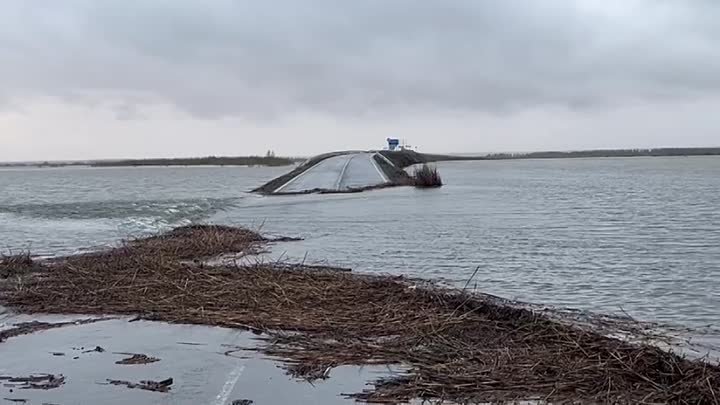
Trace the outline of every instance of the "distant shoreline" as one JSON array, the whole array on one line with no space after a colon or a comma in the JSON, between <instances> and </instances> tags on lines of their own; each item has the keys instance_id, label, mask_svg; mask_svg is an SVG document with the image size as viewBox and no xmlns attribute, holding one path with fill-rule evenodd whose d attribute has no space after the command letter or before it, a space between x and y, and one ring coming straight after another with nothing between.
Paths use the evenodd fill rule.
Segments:
<instances>
[{"instance_id":1,"label":"distant shoreline","mask_svg":"<svg viewBox=\"0 0 720 405\"><path fill-rule=\"evenodd\" d=\"M720 155L720 147L714 147L712 148L660 148L638 149L620 149L598 150L572 151L554 151L519 153L496 153L487 155L485 159L492 160L529 159L552 159L575 158L612 157L660 157L683 156L711 156Z\"/></svg>"},{"instance_id":2,"label":"distant shoreline","mask_svg":"<svg viewBox=\"0 0 720 405\"><path fill-rule=\"evenodd\" d=\"M406 150L394 152L381 151L385 155L398 162L400 167L404 167L414 164L444 161L504 160L543 159L598 158L621 157L671 157L694 156L720 156L720 147L695 148L658 148L610 149L567 151L513 152L503 153L492 153L477 155L429 154ZM267 166L271 167L288 166L304 161L306 159L270 156L217 157L213 157L104 160L96 160L57 162L0 162L0 168L27 167L59 167L78 166L101 167L134 167L157 166Z\"/></svg>"},{"instance_id":3,"label":"distant shoreline","mask_svg":"<svg viewBox=\"0 0 720 405\"><path fill-rule=\"evenodd\" d=\"M244 157L212 157L190 158L170 158L148 159L103 160L93 161L53 162L34 162L0 163L0 168L7 167L36 167L40 168L47 167L51 168L56 167L81 166L90 167L146 167L153 166L157 167L170 166L267 166L271 167L288 166L295 164L299 159L271 156L246 156Z\"/></svg>"},{"instance_id":4,"label":"distant shoreline","mask_svg":"<svg viewBox=\"0 0 720 405\"><path fill-rule=\"evenodd\" d=\"M250 156L246 157L214 157L192 158L145 159L124 160L116 161L101 161L93 162L90 166L97 167L160 166L274 166L287 166L295 164L295 160L288 158L272 156L266 156L262 157L256 156Z\"/></svg>"},{"instance_id":5,"label":"distant shoreline","mask_svg":"<svg viewBox=\"0 0 720 405\"><path fill-rule=\"evenodd\" d=\"M397 166L402 168L417 164L429 163L445 161L480 161L505 160L552 159L599 158L628 157L675 157L698 156L720 156L720 146L710 148L668 148L587 150L581 151L552 151L517 153L491 153L483 155L468 156L462 155L435 154L419 153L411 150L391 151L387 150L380 152Z\"/></svg>"}]
</instances>

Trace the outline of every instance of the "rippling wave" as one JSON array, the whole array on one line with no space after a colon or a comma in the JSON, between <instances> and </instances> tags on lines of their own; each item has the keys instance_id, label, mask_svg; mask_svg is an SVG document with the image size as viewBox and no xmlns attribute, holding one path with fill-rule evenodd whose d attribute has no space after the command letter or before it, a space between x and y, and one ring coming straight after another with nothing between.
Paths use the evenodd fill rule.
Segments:
<instances>
[{"instance_id":1,"label":"rippling wave","mask_svg":"<svg viewBox=\"0 0 720 405\"><path fill-rule=\"evenodd\" d=\"M227 209L235 205L237 198L200 198L196 199L141 200L131 201L103 201L52 203L32 204L0 205L0 213L12 214L24 217L46 219L115 219L138 218L154 218L172 223L182 220L200 220L208 217L219 211Z\"/></svg>"},{"instance_id":2,"label":"rippling wave","mask_svg":"<svg viewBox=\"0 0 720 405\"><path fill-rule=\"evenodd\" d=\"M260 197L243 193L280 174L274 169L227 168L19 171L0 175L0 248L31 248L34 253L53 255L70 253L82 247L116 243L121 238L155 232L194 221L257 226L267 233L305 237L303 242L277 245L277 255L291 260L328 263L366 272L401 274L431 278L462 287L479 265L470 287L505 298L608 313L626 312L637 319L673 323L700 328L720 324L720 158L591 159L530 161L456 162L438 164L447 186L431 191L402 188L339 196Z\"/></svg>"},{"instance_id":3,"label":"rippling wave","mask_svg":"<svg viewBox=\"0 0 720 405\"><path fill-rule=\"evenodd\" d=\"M0 218L5 217L8 223L8 216L15 217L14 223L23 222L30 224L35 223L39 226L56 223L70 232L83 233L88 230L105 224L105 228L113 228L113 232L109 236L122 238L143 235L206 220L216 213L235 207L238 198L197 198L192 199L143 200L131 201L110 201L22 204L0 206Z\"/></svg>"}]
</instances>

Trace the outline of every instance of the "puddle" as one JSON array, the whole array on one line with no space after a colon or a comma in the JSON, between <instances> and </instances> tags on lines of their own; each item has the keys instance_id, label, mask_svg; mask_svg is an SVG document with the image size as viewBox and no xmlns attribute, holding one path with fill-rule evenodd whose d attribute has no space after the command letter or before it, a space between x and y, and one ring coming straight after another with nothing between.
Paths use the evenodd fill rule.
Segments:
<instances>
[{"instance_id":1,"label":"puddle","mask_svg":"<svg viewBox=\"0 0 720 405\"><path fill-rule=\"evenodd\" d=\"M340 367L333 369L328 380L311 383L296 380L286 375L279 363L265 358L256 352L232 350L237 347L251 347L257 344L252 333L217 327L177 325L146 321L128 322L130 317L83 325L74 325L11 338L0 344L0 376L21 377L50 374L64 377L64 384L50 390L22 389L8 385L0 387L0 398L6 398L5 403L20 403L13 400L26 400L28 404L73 404L91 402L110 405L134 403L151 404L195 404L229 405L234 401L251 400L256 404L346 404L355 402L342 398L341 393L361 392L368 382L395 372L387 367ZM11 327L13 323L30 321L57 322L83 318L79 316L33 316L0 314L0 329ZM109 384L108 380L138 383L145 381L166 381L172 377L172 384L168 392L155 392L129 388L125 385ZM161 360L155 362L130 366L116 363L127 358L127 353L141 353ZM96 351L96 347L102 347L105 351Z\"/></svg>"}]
</instances>

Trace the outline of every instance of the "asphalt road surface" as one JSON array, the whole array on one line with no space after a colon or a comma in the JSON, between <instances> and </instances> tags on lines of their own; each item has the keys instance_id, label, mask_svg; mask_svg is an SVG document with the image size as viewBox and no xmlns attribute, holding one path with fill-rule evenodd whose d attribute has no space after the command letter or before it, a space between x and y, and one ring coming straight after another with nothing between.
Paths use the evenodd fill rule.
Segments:
<instances>
[{"instance_id":1,"label":"asphalt road surface","mask_svg":"<svg viewBox=\"0 0 720 405\"><path fill-rule=\"evenodd\" d=\"M340 394L359 392L367 388L367 382L402 371L379 366L362 368L346 366L331 369L329 380L312 385L289 376L275 363L253 349L258 342L253 334L231 329L193 325L176 325L145 321L129 323L130 317L112 319L90 324L67 326L10 338L0 344L0 377L25 377L47 373L65 378L65 383L55 389L23 389L23 382L0 381L0 404L97 404L114 405L137 404L162 405L230 405L235 401L246 399L256 404L351 405L356 402L345 398ZM4 315L0 306L0 330L10 329L17 323L34 321L47 322L74 321L75 317L59 316ZM108 380L136 382L143 380L161 381L169 378L174 379L168 393L152 392L109 384ZM134 353L143 354L160 360L152 364L124 365L116 363Z\"/></svg>"},{"instance_id":2,"label":"asphalt road surface","mask_svg":"<svg viewBox=\"0 0 720 405\"><path fill-rule=\"evenodd\" d=\"M373 159L374 153L354 153L332 157L324 160L292 179L287 183L276 190L277 193L286 193L301 192L316 189L339 191L382 184L388 181Z\"/></svg>"}]
</instances>

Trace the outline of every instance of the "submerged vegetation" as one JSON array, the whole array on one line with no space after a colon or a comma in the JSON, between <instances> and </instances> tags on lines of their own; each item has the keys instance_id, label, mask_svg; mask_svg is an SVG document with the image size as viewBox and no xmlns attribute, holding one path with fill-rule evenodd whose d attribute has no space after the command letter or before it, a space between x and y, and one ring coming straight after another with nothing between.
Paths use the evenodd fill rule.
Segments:
<instances>
[{"instance_id":1,"label":"submerged vegetation","mask_svg":"<svg viewBox=\"0 0 720 405\"><path fill-rule=\"evenodd\" d=\"M424 163L421 167L415 168L413 178L413 186L420 188L434 188L443 186L442 180L436 167L431 167Z\"/></svg>"},{"instance_id":2,"label":"submerged vegetation","mask_svg":"<svg viewBox=\"0 0 720 405\"><path fill-rule=\"evenodd\" d=\"M225 253L242 252L245 256L260 252L270 240L248 229L219 226L187 226L153 237L127 241L115 249L46 261L37 271L0 282L0 303L28 313L138 314L144 319L248 329L261 333L259 350L284 362L290 375L311 380L328 377L328 370L341 365L402 364L407 372L375 381L372 389L348 395L362 401L396 402L412 398L443 399L460 403L522 399L616 403L717 404L720 382L720 367L700 361L692 361L650 346L630 343L556 321L537 312L464 290L444 289L430 282L399 277L354 274L341 269L280 263L220 264L212 265L202 259Z\"/></svg>"}]
</instances>

